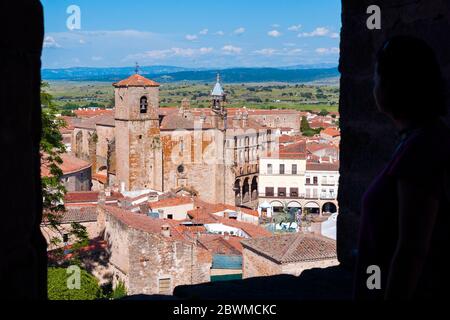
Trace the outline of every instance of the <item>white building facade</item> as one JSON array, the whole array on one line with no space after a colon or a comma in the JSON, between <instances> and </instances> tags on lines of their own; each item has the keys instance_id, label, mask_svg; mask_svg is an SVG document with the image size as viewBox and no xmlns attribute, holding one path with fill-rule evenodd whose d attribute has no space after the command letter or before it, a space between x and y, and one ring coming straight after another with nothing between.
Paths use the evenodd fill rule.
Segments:
<instances>
[{"instance_id":1,"label":"white building facade","mask_svg":"<svg viewBox=\"0 0 450 320\"><path fill-rule=\"evenodd\" d=\"M259 194L259 200L260 212L270 206L268 211L270 215L282 212L286 207L290 210L295 209L307 210L310 214L325 215L332 214L338 212L338 204L337 200L339 184L339 163L309 163L304 156L297 156L290 154L281 154L276 157L260 158Z\"/></svg>"}]
</instances>

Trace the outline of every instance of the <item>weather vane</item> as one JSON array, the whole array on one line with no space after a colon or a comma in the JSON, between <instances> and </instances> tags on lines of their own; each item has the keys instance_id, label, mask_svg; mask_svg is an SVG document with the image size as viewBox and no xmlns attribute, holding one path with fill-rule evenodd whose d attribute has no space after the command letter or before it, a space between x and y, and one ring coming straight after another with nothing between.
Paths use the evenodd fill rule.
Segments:
<instances>
[{"instance_id":1,"label":"weather vane","mask_svg":"<svg viewBox=\"0 0 450 320\"><path fill-rule=\"evenodd\" d=\"M137 61L135 64L135 73L138 74L139 74L140 68L139 64L138 63Z\"/></svg>"}]
</instances>

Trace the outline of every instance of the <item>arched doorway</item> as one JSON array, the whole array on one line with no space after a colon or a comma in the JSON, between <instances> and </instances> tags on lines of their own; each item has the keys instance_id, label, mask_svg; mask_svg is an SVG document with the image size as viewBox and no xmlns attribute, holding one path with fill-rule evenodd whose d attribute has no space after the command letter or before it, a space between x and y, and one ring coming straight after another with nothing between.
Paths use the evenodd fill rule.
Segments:
<instances>
[{"instance_id":1,"label":"arched doorway","mask_svg":"<svg viewBox=\"0 0 450 320\"><path fill-rule=\"evenodd\" d=\"M271 201L272 211L274 215L281 213L283 213L285 207L283 203L279 201L273 201L272 203Z\"/></svg>"},{"instance_id":2,"label":"arched doorway","mask_svg":"<svg viewBox=\"0 0 450 320\"><path fill-rule=\"evenodd\" d=\"M322 208L322 211L324 215L330 215L336 213L337 213L338 209L336 204L332 202L328 202L324 204Z\"/></svg>"},{"instance_id":3,"label":"arched doorway","mask_svg":"<svg viewBox=\"0 0 450 320\"><path fill-rule=\"evenodd\" d=\"M245 178L242 190L243 203L246 203L250 201L251 200L250 189L250 182L249 178Z\"/></svg>"},{"instance_id":4,"label":"arched doorway","mask_svg":"<svg viewBox=\"0 0 450 320\"><path fill-rule=\"evenodd\" d=\"M241 180L237 179L239 180L236 180L234 185L235 197L235 202L236 206L240 206L242 203L241 183Z\"/></svg>"},{"instance_id":5,"label":"arched doorway","mask_svg":"<svg viewBox=\"0 0 450 320\"><path fill-rule=\"evenodd\" d=\"M251 188L251 200L253 201L258 199L258 184L257 177L254 177L252 181Z\"/></svg>"},{"instance_id":6,"label":"arched doorway","mask_svg":"<svg viewBox=\"0 0 450 320\"><path fill-rule=\"evenodd\" d=\"M304 211L309 214L316 215L320 215L321 213L321 208L319 204L315 202L307 202L304 207Z\"/></svg>"}]
</instances>

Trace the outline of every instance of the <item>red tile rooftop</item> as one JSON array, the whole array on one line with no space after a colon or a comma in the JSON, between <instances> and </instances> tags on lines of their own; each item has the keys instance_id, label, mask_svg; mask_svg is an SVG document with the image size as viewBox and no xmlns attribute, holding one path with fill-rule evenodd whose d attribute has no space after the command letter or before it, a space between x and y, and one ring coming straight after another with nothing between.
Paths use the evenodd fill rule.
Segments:
<instances>
[{"instance_id":1,"label":"red tile rooftop","mask_svg":"<svg viewBox=\"0 0 450 320\"><path fill-rule=\"evenodd\" d=\"M242 245L239 243L245 238L234 237L230 236L226 237L219 235L201 234L198 238L198 242L213 254L238 255L242 254Z\"/></svg>"},{"instance_id":2,"label":"red tile rooftop","mask_svg":"<svg viewBox=\"0 0 450 320\"><path fill-rule=\"evenodd\" d=\"M339 172L340 166L339 162L331 163L317 163L307 162L306 169L306 170L311 171L322 171Z\"/></svg>"},{"instance_id":3,"label":"red tile rooftop","mask_svg":"<svg viewBox=\"0 0 450 320\"><path fill-rule=\"evenodd\" d=\"M158 87L161 85L156 82L152 80L146 78L138 74L135 74L126 79L113 84L114 87Z\"/></svg>"},{"instance_id":4,"label":"red tile rooftop","mask_svg":"<svg viewBox=\"0 0 450 320\"><path fill-rule=\"evenodd\" d=\"M161 233L162 227L166 225L170 227L170 238L165 238L166 240L175 241L185 241L192 242L191 238L183 233L183 229L178 221L163 219L153 219L145 215L132 213L132 212L115 207L109 206L100 206L103 210L117 219L123 223L127 226L133 229L142 231L158 235L162 237Z\"/></svg>"},{"instance_id":5,"label":"red tile rooftop","mask_svg":"<svg viewBox=\"0 0 450 320\"><path fill-rule=\"evenodd\" d=\"M64 175L72 174L90 168L92 164L83 160L77 158L69 154L62 154L61 157L63 163L58 166L62 171ZM41 162L41 177L50 177L51 175L49 165L45 160L45 156L43 156Z\"/></svg>"},{"instance_id":6,"label":"red tile rooftop","mask_svg":"<svg viewBox=\"0 0 450 320\"><path fill-rule=\"evenodd\" d=\"M64 200L66 204L83 203L98 203L99 193L100 192L91 191L87 191L89 192L73 192L67 193ZM110 194L112 195L107 197L107 202L111 202L116 201L123 198L123 195L120 193L114 192Z\"/></svg>"},{"instance_id":7,"label":"red tile rooftop","mask_svg":"<svg viewBox=\"0 0 450 320\"><path fill-rule=\"evenodd\" d=\"M339 137L341 135L340 131L333 127L330 127L321 132L334 138L335 137Z\"/></svg>"},{"instance_id":8,"label":"red tile rooftop","mask_svg":"<svg viewBox=\"0 0 450 320\"><path fill-rule=\"evenodd\" d=\"M92 179L97 181L103 184L104 186L107 182L107 175L98 173L93 175Z\"/></svg>"},{"instance_id":9,"label":"red tile rooftop","mask_svg":"<svg viewBox=\"0 0 450 320\"><path fill-rule=\"evenodd\" d=\"M73 111L77 118L91 118L97 116L105 115L114 116L114 109L78 109L80 110L75 110Z\"/></svg>"},{"instance_id":10,"label":"red tile rooftop","mask_svg":"<svg viewBox=\"0 0 450 320\"><path fill-rule=\"evenodd\" d=\"M334 259L337 257L335 241L318 235L299 233L295 234L276 236L269 238L265 238L246 240L242 241L243 247L256 252L277 263L282 264L311 261L316 261Z\"/></svg>"},{"instance_id":11,"label":"red tile rooftop","mask_svg":"<svg viewBox=\"0 0 450 320\"><path fill-rule=\"evenodd\" d=\"M194 204L194 200L188 197L178 197L174 198L171 198L160 200L156 202L149 202L148 204L150 208L155 210L158 209L162 208L173 207L191 204L193 205Z\"/></svg>"}]
</instances>

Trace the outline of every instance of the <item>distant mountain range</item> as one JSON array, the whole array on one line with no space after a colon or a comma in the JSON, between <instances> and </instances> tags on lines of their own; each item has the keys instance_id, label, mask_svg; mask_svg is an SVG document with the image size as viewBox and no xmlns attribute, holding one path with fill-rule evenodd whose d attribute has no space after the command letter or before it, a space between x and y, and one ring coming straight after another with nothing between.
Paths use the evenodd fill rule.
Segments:
<instances>
[{"instance_id":1,"label":"distant mountain range","mask_svg":"<svg viewBox=\"0 0 450 320\"><path fill-rule=\"evenodd\" d=\"M336 66L325 64L318 65L303 65L275 68L232 68L226 69L188 68L168 66L162 66L140 67L140 74L153 80L164 83L188 81L193 82L210 82L215 81L217 72L220 72L222 80L227 83L272 82L283 82L300 83L318 81L326 79L339 77L340 75ZM57 80L74 81L90 81L113 82L121 80L133 74L135 69L131 67L115 68L96 68L78 67L80 68L56 69L44 69L42 72L43 79L47 81Z\"/></svg>"}]
</instances>

